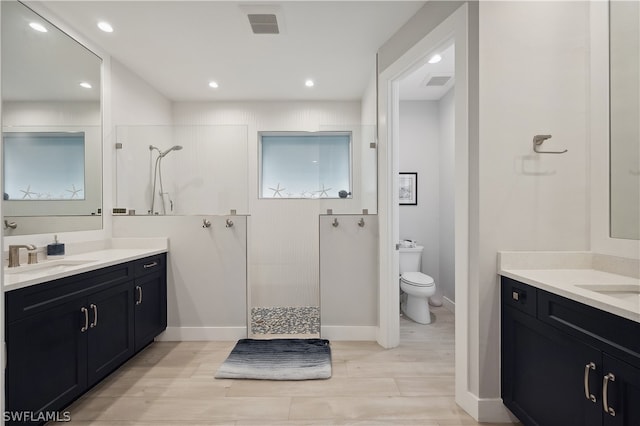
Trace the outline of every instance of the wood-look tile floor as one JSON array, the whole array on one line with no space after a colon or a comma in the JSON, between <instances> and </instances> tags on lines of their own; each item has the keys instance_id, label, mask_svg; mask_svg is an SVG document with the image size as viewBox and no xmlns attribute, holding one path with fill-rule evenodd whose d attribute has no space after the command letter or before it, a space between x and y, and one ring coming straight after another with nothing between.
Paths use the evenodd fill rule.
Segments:
<instances>
[{"instance_id":1,"label":"wood-look tile floor","mask_svg":"<svg viewBox=\"0 0 640 426\"><path fill-rule=\"evenodd\" d=\"M215 372L234 346L235 342L156 342L136 356L67 409L71 412L71 424L114 425L122 426L137 425L412 425L429 426L465 426L478 424L454 403L454 316L443 308L433 308L431 325L420 325L401 317L401 345L387 351L374 342L331 342L333 373L331 380L289 381L219 380L213 378Z\"/></svg>"}]
</instances>

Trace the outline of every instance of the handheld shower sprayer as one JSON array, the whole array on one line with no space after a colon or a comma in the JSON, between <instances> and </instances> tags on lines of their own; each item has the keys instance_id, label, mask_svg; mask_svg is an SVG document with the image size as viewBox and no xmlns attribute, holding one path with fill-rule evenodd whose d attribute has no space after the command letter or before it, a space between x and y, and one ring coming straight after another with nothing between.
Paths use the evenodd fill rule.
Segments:
<instances>
[{"instance_id":1,"label":"handheld shower sprayer","mask_svg":"<svg viewBox=\"0 0 640 426\"><path fill-rule=\"evenodd\" d=\"M158 156L155 161L154 173L153 178L153 184L151 206L149 213L154 215L155 211L154 206L155 202L156 182L159 181L160 189L159 193L162 203L163 214L166 214L166 211L164 197L169 194L164 192L162 180L161 161L164 157L172 151L182 150L184 148L180 145L175 145L165 151L161 151L157 146L149 145L149 150L151 151L155 150L158 152ZM171 210L173 210L173 201L169 199L171 206Z\"/></svg>"},{"instance_id":2,"label":"handheld shower sprayer","mask_svg":"<svg viewBox=\"0 0 640 426\"><path fill-rule=\"evenodd\" d=\"M159 157L160 158L162 158L172 151L176 150L175 151L181 150L184 148L180 145L175 145L168 149L162 152L159 148L152 145L149 145L149 149L150 151L154 150L158 151Z\"/></svg>"},{"instance_id":3,"label":"handheld shower sprayer","mask_svg":"<svg viewBox=\"0 0 640 426\"><path fill-rule=\"evenodd\" d=\"M172 151L176 150L175 151L181 150L184 148L180 145L175 145L165 151L160 153L160 157L164 157L165 156Z\"/></svg>"}]
</instances>

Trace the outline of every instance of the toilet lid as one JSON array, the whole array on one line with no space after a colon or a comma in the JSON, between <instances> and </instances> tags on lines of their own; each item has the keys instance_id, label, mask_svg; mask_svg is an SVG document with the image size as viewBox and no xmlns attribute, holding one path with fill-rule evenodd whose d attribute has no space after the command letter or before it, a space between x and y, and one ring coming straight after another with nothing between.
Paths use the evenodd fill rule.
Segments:
<instances>
[{"instance_id":1,"label":"toilet lid","mask_svg":"<svg viewBox=\"0 0 640 426\"><path fill-rule=\"evenodd\" d=\"M420 272L406 272L401 275L401 279L406 283L412 285L421 287L434 286L434 279L430 276Z\"/></svg>"}]
</instances>

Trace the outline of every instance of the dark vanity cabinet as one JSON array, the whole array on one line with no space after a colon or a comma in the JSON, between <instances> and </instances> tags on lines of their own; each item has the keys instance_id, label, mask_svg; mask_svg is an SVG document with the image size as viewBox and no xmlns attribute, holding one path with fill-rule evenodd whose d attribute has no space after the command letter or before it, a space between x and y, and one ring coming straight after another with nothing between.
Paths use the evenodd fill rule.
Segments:
<instances>
[{"instance_id":1,"label":"dark vanity cabinet","mask_svg":"<svg viewBox=\"0 0 640 426\"><path fill-rule=\"evenodd\" d=\"M166 328L166 253L11 291L5 293L7 359L5 404L7 414L28 413L31 418L42 418L38 413L53 413L62 409L144 347ZM28 424L32 422L10 421L7 424ZM149 263L155 266L144 269Z\"/></svg>"},{"instance_id":2,"label":"dark vanity cabinet","mask_svg":"<svg viewBox=\"0 0 640 426\"><path fill-rule=\"evenodd\" d=\"M553 426L594 426L599 425L640 426L640 324L524 284L502 276L501 382L503 403L526 425Z\"/></svg>"},{"instance_id":3,"label":"dark vanity cabinet","mask_svg":"<svg viewBox=\"0 0 640 426\"><path fill-rule=\"evenodd\" d=\"M164 256L155 256L135 262L135 278L134 285L135 337L134 348L136 352L146 346L161 332L167 327L167 311L166 270Z\"/></svg>"}]
</instances>

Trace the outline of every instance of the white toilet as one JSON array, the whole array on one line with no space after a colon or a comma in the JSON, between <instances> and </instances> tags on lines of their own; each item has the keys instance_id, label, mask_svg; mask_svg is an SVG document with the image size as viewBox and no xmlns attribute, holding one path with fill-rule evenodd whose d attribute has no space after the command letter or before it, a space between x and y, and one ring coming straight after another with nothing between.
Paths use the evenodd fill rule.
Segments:
<instances>
[{"instance_id":1,"label":"white toilet","mask_svg":"<svg viewBox=\"0 0 640 426\"><path fill-rule=\"evenodd\" d=\"M407 317L418 323L425 324L431 323L431 321L428 298L435 294L436 286L433 278L421 272L421 259L424 246L416 246L414 247L401 247L399 250L400 288L404 293L401 299L401 310Z\"/></svg>"}]
</instances>

